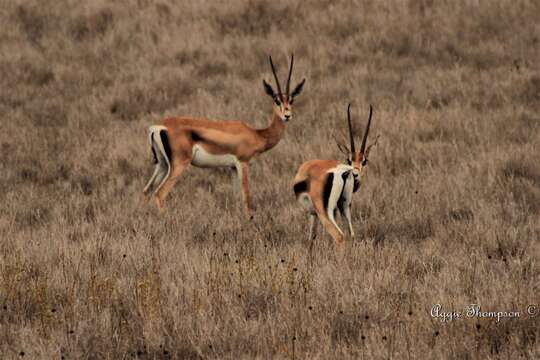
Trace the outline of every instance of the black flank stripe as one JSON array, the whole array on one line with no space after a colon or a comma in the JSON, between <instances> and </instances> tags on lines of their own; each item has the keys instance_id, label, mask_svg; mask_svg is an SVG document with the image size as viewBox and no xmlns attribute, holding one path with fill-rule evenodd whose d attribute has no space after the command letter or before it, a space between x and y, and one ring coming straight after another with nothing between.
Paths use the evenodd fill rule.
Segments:
<instances>
[{"instance_id":1,"label":"black flank stripe","mask_svg":"<svg viewBox=\"0 0 540 360\"><path fill-rule=\"evenodd\" d=\"M170 163L172 161L171 154L172 154L170 144L168 138L167 132L165 130L161 130L160 133L161 140L167 156L168 157Z\"/></svg>"},{"instance_id":2,"label":"black flank stripe","mask_svg":"<svg viewBox=\"0 0 540 360\"><path fill-rule=\"evenodd\" d=\"M297 198L299 194L309 191L308 190L308 185L307 181L301 181L299 182L294 184L293 187L294 192Z\"/></svg>"},{"instance_id":3,"label":"black flank stripe","mask_svg":"<svg viewBox=\"0 0 540 360\"><path fill-rule=\"evenodd\" d=\"M196 142L199 141L203 140L202 138L197 132L193 131L191 134L191 136L192 140Z\"/></svg>"},{"instance_id":4,"label":"black flank stripe","mask_svg":"<svg viewBox=\"0 0 540 360\"><path fill-rule=\"evenodd\" d=\"M334 174L329 172L326 178L323 190L323 201L324 209L327 210L328 208L329 199L331 194L332 187L334 178Z\"/></svg>"}]
</instances>

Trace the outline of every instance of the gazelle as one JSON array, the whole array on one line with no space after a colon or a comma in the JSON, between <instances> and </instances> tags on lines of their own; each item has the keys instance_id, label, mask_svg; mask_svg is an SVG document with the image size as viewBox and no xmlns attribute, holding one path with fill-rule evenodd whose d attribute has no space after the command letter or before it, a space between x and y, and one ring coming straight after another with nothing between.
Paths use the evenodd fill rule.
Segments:
<instances>
[{"instance_id":1,"label":"gazelle","mask_svg":"<svg viewBox=\"0 0 540 360\"><path fill-rule=\"evenodd\" d=\"M342 244L344 235L336 222L335 217L338 209L347 220L350 234L354 238L354 232L351 220L351 212L352 194L358 190L368 162L368 157L371 149L376 143L378 138L366 148L366 144L372 117L372 108L370 104L369 116L360 151L356 151L354 140L354 133L351 119L349 103L347 111L350 145L350 149L338 143L339 149L347 155L347 164L343 164L336 160L311 160L304 163L300 166L294 179L293 188L297 199L309 213L310 221L309 238L311 242L316 235L317 217L327 231L335 241L338 248Z\"/></svg>"},{"instance_id":2,"label":"gazelle","mask_svg":"<svg viewBox=\"0 0 540 360\"><path fill-rule=\"evenodd\" d=\"M236 169L241 187L246 214L251 215L251 205L248 181L248 163L255 156L271 149L278 144L284 133L285 123L292 119L292 105L295 99L301 92L305 82L305 78L290 92L290 85L294 59L292 55L285 92L282 92L279 80L271 57L269 57L270 64L277 88L277 92L263 79L263 84L266 94L272 97L273 101L272 113L269 126L263 129L255 129L240 121L226 121L218 120L214 121L202 118L180 117L167 118L161 121L159 125L149 127L149 139L154 158L155 169L153 174L143 191L147 195L151 190L158 209L163 209L165 198L183 172L190 164L200 168L232 167Z\"/></svg>"}]
</instances>

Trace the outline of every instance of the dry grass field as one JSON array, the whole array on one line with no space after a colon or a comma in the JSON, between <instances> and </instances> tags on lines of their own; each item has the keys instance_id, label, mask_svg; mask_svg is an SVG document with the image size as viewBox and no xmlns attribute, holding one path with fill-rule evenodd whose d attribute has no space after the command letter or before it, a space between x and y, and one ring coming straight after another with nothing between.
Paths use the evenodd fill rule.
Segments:
<instances>
[{"instance_id":1,"label":"dry grass field","mask_svg":"<svg viewBox=\"0 0 540 360\"><path fill-rule=\"evenodd\" d=\"M540 318L526 315L527 305L540 305L540 2L533 0L302 1L149 1L0 0L0 359L348 359L540 359ZM273 80L267 57L272 55L283 79L291 52L295 53L293 82L308 79L280 144L251 163L252 194L256 209L254 222L245 219L233 171L189 168L169 196L165 214L161 216L141 193L154 168L145 129L167 115L186 115L243 120L255 127L265 127L271 114L271 99L264 94L261 79ZM312 158L342 158L333 137L346 139L346 103L351 101L357 123L366 124L368 103L375 106L372 134L382 135L371 155L368 177L353 201L353 217L357 235L338 253L328 234L318 233L312 265L308 263L307 217L295 200L291 181L300 163ZM520 311L516 318L464 317L445 322L431 316L432 305L439 303L447 311L460 311L473 302L486 311Z\"/></svg>"}]
</instances>

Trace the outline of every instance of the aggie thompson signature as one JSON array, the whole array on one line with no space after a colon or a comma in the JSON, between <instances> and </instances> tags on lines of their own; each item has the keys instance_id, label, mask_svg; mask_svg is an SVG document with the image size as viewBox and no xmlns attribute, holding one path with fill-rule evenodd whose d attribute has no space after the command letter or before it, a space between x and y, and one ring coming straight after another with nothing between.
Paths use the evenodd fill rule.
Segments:
<instances>
[{"instance_id":1,"label":"aggie thompson signature","mask_svg":"<svg viewBox=\"0 0 540 360\"><path fill-rule=\"evenodd\" d=\"M522 316L527 316L530 318L540 317L540 307L537 305L528 305L524 313L520 311L484 311L479 304L472 304L466 305L463 311L449 311L443 310L441 304L434 304L431 309L431 317L440 319L443 322L448 322L462 318L494 318L498 323L501 319L508 318L518 318Z\"/></svg>"}]
</instances>

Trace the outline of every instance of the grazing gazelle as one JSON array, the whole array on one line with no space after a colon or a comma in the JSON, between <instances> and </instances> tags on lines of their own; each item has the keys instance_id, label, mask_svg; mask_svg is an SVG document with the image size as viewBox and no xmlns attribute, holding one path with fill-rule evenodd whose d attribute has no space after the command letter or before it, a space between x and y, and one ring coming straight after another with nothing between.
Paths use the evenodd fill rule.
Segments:
<instances>
[{"instance_id":1,"label":"grazing gazelle","mask_svg":"<svg viewBox=\"0 0 540 360\"><path fill-rule=\"evenodd\" d=\"M343 243L343 232L336 223L335 217L338 209L347 220L350 234L352 238L354 234L351 219L351 210L352 194L358 190L368 162L368 158L371 148L376 144L377 140L365 148L372 117L372 108L370 104L369 116L360 151L356 151L349 104L347 111L350 142L350 150L338 143L339 149L348 156L346 165L336 160L310 160L301 165L295 177L293 188L297 199L308 211L310 219L309 241L313 240L316 234L317 216L338 247Z\"/></svg>"},{"instance_id":2,"label":"grazing gazelle","mask_svg":"<svg viewBox=\"0 0 540 360\"><path fill-rule=\"evenodd\" d=\"M277 88L277 93L273 90L272 86L263 80L265 92L273 98L273 107L269 127L262 129L255 129L240 121L226 121L218 120L214 121L202 118L176 117L164 119L159 124L149 127L149 138L156 166L153 174L143 191L147 195L151 190L159 210L163 208L164 200L182 173L191 164L200 168L231 167L236 169L242 190L242 196L247 214L251 216L251 205L248 184L248 163L254 156L272 149L282 138L286 122L292 118L292 105L295 98L302 90L305 78L290 92L290 84L294 60L292 56L285 91L282 92L273 62L271 57L269 57L271 67Z\"/></svg>"}]
</instances>

